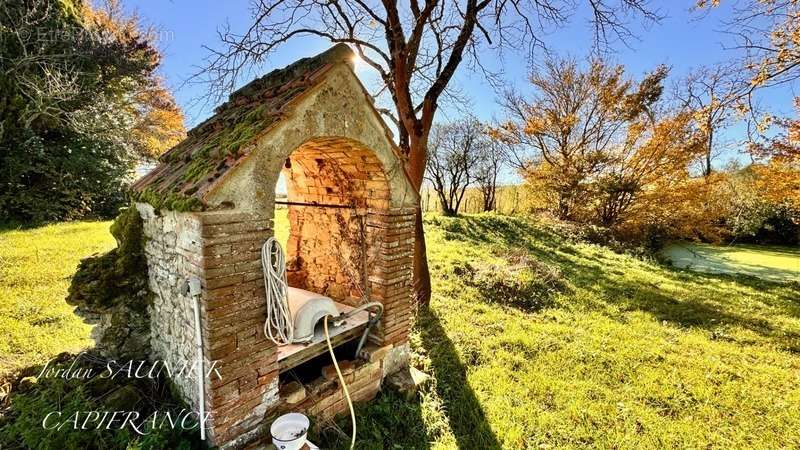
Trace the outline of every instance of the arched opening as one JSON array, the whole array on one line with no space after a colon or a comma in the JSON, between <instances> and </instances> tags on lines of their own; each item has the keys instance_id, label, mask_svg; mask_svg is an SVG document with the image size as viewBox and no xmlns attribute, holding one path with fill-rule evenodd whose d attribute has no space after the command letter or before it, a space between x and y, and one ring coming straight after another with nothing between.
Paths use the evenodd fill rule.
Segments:
<instances>
[{"instance_id":1,"label":"arched opening","mask_svg":"<svg viewBox=\"0 0 800 450\"><path fill-rule=\"evenodd\" d=\"M288 286L332 298L341 313L366 302L385 301L381 273L386 270L380 259L388 227L386 218L391 209L391 187L382 164L373 151L354 140L340 137L314 138L297 147L284 161L276 188L274 221L275 235L285 249ZM278 362L282 385L293 380L312 383L320 377L322 368L332 363L322 342L316 342L322 335L322 323L318 322L314 341L308 345L296 344L278 348ZM379 342L383 327L365 328L369 314L359 313L339 328L331 330L332 341L337 353L345 360L353 360L362 338L368 330L374 341Z\"/></svg>"},{"instance_id":2,"label":"arched opening","mask_svg":"<svg viewBox=\"0 0 800 450\"><path fill-rule=\"evenodd\" d=\"M285 180L286 199L283 206L280 200L276 201L276 234L281 238L282 213L287 215L288 232L286 236L287 276L289 285L325 295L341 303L354 306L370 298L370 279L384 230L373 216L390 207L390 189L386 174L380 162L371 150L350 139L335 137L327 137L308 141L293 151L285 161L281 178Z\"/></svg>"}]
</instances>

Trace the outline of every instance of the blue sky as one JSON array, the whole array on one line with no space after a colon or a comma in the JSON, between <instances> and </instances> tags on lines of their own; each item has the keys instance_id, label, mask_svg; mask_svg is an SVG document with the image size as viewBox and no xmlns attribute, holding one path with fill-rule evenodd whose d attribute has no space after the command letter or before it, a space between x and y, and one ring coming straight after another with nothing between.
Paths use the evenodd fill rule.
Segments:
<instances>
[{"instance_id":1,"label":"blue sky","mask_svg":"<svg viewBox=\"0 0 800 450\"><path fill-rule=\"evenodd\" d=\"M190 85L177 89L202 63L206 53L202 45L217 46L217 29L228 21L234 30L242 30L250 23L249 4L248 0L178 0L166 1L144 0L126 0L126 8L137 11L145 24L153 25L161 30L160 45L164 54L161 71L186 114L187 126L192 127L209 115L214 105L203 106L191 101L205 94L201 85ZM648 27L634 26L638 39L629 41L627 47L621 43L614 44L611 59L626 66L629 74L636 77L662 63L672 67L671 78L679 78L696 66L724 61L736 56L735 52L724 48L733 44L729 36L721 32L725 20L729 18L730 10L724 6L703 14L689 11L695 0L653 1L665 16L662 22ZM592 43L592 30L588 20L587 8L575 12L568 26L551 32L543 38L550 50L562 55L580 58L587 56ZM480 74L471 72L463 66L454 81L472 98L471 112L486 120L501 116L496 95ZM290 63L297 59L320 52L330 45L324 40L310 38L292 41L275 53L268 63L254 72L253 77ZM501 62L492 54L486 54L484 63L494 67L503 66L506 83L524 92L529 64L523 56L510 54ZM760 103L776 115L793 115L792 102L795 93L790 85L760 93ZM734 141L744 137L744 126L734 126L726 131L727 139ZM374 75L367 66L358 67L357 73L367 85L374 82ZM459 113L446 106L439 117L442 121Z\"/></svg>"}]
</instances>

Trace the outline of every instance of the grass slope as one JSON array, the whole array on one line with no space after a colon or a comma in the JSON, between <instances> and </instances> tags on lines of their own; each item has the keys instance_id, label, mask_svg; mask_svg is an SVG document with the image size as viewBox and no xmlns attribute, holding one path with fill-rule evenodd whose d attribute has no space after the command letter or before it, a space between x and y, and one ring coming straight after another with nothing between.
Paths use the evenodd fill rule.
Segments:
<instances>
[{"instance_id":1,"label":"grass slope","mask_svg":"<svg viewBox=\"0 0 800 450\"><path fill-rule=\"evenodd\" d=\"M716 245L683 242L671 244L663 250L663 254L676 266L705 272L718 273L737 273L754 276L773 281L800 281L800 248L773 246L746 245L742 244L732 245Z\"/></svg>"},{"instance_id":2,"label":"grass slope","mask_svg":"<svg viewBox=\"0 0 800 450\"><path fill-rule=\"evenodd\" d=\"M91 344L89 337L90 328L72 313L73 308L64 302L71 277L80 259L99 252L104 252L114 247L114 240L109 231L110 222L76 222L72 223L52 225L26 230L0 230L0 329L3 337L0 341L0 379L21 368L42 363L63 351L77 352Z\"/></svg>"},{"instance_id":3,"label":"grass slope","mask_svg":"<svg viewBox=\"0 0 800 450\"><path fill-rule=\"evenodd\" d=\"M800 446L800 295L796 285L781 285L747 277L698 273L669 268L580 242L567 228L490 214L450 219L429 216L426 222L434 295L430 310L421 313L412 336L413 363L434 378L413 402L387 391L370 404L359 406L359 448L662 448L795 448ZM107 223L74 223L21 231L0 231L0 328L8 338L0 341L3 371L38 363L62 351L77 351L88 343L88 330L63 301L69 278L80 258L113 247ZM331 447L345 447L350 440L331 428L315 439ZM339 427L349 433L349 422L343 417ZM275 223L285 228L285 220L279 213Z\"/></svg>"},{"instance_id":4,"label":"grass slope","mask_svg":"<svg viewBox=\"0 0 800 450\"><path fill-rule=\"evenodd\" d=\"M407 402L389 394L359 410L359 439L363 448L762 448L798 448L800 441L800 294L796 286L774 284L753 278L697 273L665 267L574 240L567 231L520 219L485 215L452 219L429 218L426 224L429 258L435 284L431 310L420 315L413 339L416 365L435 377L418 401ZM561 272L565 286L560 291L535 301L514 294L538 293L542 289L525 290L524 271L514 280L503 274L522 255ZM497 274L495 281L481 283L486 273ZM333 437L334 446L345 442Z\"/></svg>"}]
</instances>

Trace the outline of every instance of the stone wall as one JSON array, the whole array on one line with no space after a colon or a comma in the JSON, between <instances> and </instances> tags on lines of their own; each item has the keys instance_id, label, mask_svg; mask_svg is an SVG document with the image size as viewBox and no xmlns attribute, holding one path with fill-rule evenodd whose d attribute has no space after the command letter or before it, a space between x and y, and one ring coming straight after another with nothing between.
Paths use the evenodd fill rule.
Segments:
<instances>
[{"instance_id":1,"label":"stone wall","mask_svg":"<svg viewBox=\"0 0 800 450\"><path fill-rule=\"evenodd\" d=\"M187 370L197 364L198 356L196 350L193 299L182 292L182 287L190 276L203 276L200 229L201 224L195 214L164 211L156 214L150 205L139 203L137 207L143 220L143 230L145 237L145 254L148 264L149 286L154 295L154 302L149 308L150 322L151 360L163 360L176 372L187 366ZM195 410L199 408L197 381L193 372L187 372L172 377L174 385L191 408Z\"/></svg>"}]
</instances>

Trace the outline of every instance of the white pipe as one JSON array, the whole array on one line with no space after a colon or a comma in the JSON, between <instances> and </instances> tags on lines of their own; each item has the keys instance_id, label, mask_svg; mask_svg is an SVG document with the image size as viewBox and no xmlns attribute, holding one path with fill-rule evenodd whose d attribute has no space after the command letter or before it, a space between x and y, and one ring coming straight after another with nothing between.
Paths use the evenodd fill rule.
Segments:
<instances>
[{"instance_id":1,"label":"white pipe","mask_svg":"<svg viewBox=\"0 0 800 450\"><path fill-rule=\"evenodd\" d=\"M201 440L205 440L205 410L204 387L205 382L204 361L200 323L200 310L199 306L201 289L200 280L196 277L189 278L189 291L193 299L193 305L195 321L195 336L198 364L198 374L197 378L198 382L199 417Z\"/></svg>"}]
</instances>

